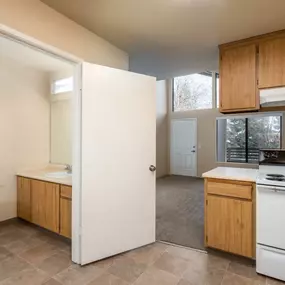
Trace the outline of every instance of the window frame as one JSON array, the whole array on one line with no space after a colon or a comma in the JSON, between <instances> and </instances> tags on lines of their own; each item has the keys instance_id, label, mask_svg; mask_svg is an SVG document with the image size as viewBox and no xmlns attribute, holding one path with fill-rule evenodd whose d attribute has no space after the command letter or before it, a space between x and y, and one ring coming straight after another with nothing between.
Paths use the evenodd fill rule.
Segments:
<instances>
[{"instance_id":1,"label":"window frame","mask_svg":"<svg viewBox=\"0 0 285 285\"><path fill-rule=\"evenodd\" d=\"M213 75L215 84L214 89L215 87L214 94L215 100L215 104L214 108L220 109L219 108L219 103L220 95L218 98L219 93L218 95L218 91L221 91L220 90L220 87L219 90L218 89L219 85L220 84L216 81L219 79L220 79L219 74L218 72L214 72L214 75Z\"/></svg>"},{"instance_id":2,"label":"window frame","mask_svg":"<svg viewBox=\"0 0 285 285\"><path fill-rule=\"evenodd\" d=\"M172 78L171 81L171 109L172 113L189 112L194 111L198 111L209 110L214 109L214 107L216 104L216 90L215 92L216 85L214 81L215 75L216 77L216 72L209 71L205 71L203 72L195 73L178 76ZM199 109L191 109L175 111L174 108L174 82L175 78L183 76L195 75L193 74L198 74L210 77L212 78L212 97L211 108Z\"/></svg>"},{"instance_id":3,"label":"window frame","mask_svg":"<svg viewBox=\"0 0 285 285\"><path fill-rule=\"evenodd\" d=\"M171 110L174 114L175 113L174 106L174 79L176 78L172 78L171 83L172 81L171 90L171 96L172 94L171 98L172 102L171 103Z\"/></svg>"},{"instance_id":4,"label":"window frame","mask_svg":"<svg viewBox=\"0 0 285 285\"><path fill-rule=\"evenodd\" d=\"M215 150L215 157L216 163L220 163L239 164L237 165L246 164L255 165L259 163L252 163L248 162L248 151L249 153L248 144L248 128L248 119L252 118L265 117L272 117L270 116L280 117L280 149L282 149L283 145L283 113L277 113L271 113L254 115L242 116L233 116L217 117L216 119L215 130L215 134L216 138L215 141L216 145ZM218 149L219 145L217 131L218 133L218 120L222 119L226 120L231 119L245 119L245 151L246 153L245 158L245 162L236 162L226 161L226 157L225 156L225 161L219 161L218 158Z\"/></svg>"}]
</instances>

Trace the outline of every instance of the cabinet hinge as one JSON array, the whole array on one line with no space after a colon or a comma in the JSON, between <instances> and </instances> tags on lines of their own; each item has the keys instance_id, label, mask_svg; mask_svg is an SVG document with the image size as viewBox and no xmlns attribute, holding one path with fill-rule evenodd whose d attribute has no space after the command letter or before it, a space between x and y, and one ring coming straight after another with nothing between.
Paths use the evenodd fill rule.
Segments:
<instances>
[{"instance_id":1,"label":"cabinet hinge","mask_svg":"<svg viewBox=\"0 0 285 285\"><path fill-rule=\"evenodd\" d=\"M208 200L206 200L206 205L208 205Z\"/></svg>"},{"instance_id":2,"label":"cabinet hinge","mask_svg":"<svg viewBox=\"0 0 285 285\"><path fill-rule=\"evenodd\" d=\"M207 234L205 240L206 238L206 242L208 242L208 237Z\"/></svg>"},{"instance_id":3,"label":"cabinet hinge","mask_svg":"<svg viewBox=\"0 0 285 285\"><path fill-rule=\"evenodd\" d=\"M259 85L259 79L257 79L257 85Z\"/></svg>"}]
</instances>

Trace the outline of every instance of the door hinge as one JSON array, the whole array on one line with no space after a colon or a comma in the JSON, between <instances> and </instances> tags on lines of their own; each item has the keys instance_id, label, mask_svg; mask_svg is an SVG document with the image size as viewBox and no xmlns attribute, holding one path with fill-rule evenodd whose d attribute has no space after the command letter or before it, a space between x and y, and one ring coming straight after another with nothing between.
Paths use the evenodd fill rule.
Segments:
<instances>
[{"instance_id":1,"label":"door hinge","mask_svg":"<svg viewBox=\"0 0 285 285\"><path fill-rule=\"evenodd\" d=\"M206 200L206 205L208 205L208 200Z\"/></svg>"},{"instance_id":2,"label":"door hinge","mask_svg":"<svg viewBox=\"0 0 285 285\"><path fill-rule=\"evenodd\" d=\"M205 240L206 238L206 242L208 242L208 237L207 234Z\"/></svg>"},{"instance_id":3,"label":"door hinge","mask_svg":"<svg viewBox=\"0 0 285 285\"><path fill-rule=\"evenodd\" d=\"M259 85L259 79L257 79L257 85Z\"/></svg>"}]
</instances>

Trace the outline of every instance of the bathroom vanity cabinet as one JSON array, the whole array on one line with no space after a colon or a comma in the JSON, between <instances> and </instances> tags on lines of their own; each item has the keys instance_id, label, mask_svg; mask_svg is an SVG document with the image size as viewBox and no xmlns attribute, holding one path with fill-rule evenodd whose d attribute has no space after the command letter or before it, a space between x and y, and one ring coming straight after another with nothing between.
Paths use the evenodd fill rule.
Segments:
<instances>
[{"instance_id":1,"label":"bathroom vanity cabinet","mask_svg":"<svg viewBox=\"0 0 285 285\"><path fill-rule=\"evenodd\" d=\"M33 179L17 176L17 195L18 199L17 206L17 216L20 218L66 237L71 238L71 221L72 187L70 186Z\"/></svg>"}]
</instances>

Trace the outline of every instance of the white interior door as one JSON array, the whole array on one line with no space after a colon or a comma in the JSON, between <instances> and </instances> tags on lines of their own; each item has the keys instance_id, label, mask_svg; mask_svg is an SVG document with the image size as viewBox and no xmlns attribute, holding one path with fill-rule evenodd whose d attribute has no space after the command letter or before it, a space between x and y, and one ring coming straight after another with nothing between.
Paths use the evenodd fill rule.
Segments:
<instances>
[{"instance_id":1,"label":"white interior door","mask_svg":"<svg viewBox=\"0 0 285 285\"><path fill-rule=\"evenodd\" d=\"M155 104L156 96L156 78L87 63L82 64L82 84L81 175L81 217L80 260L82 265L92 262L155 242L155 168L150 166L155 164L156 116Z\"/></svg>"},{"instance_id":2,"label":"white interior door","mask_svg":"<svg viewBox=\"0 0 285 285\"><path fill-rule=\"evenodd\" d=\"M172 120L171 123L171 174L177 175L190 176L197 176L197 119L186 119L184 120Z\"/></svg>"}]
</instances>

